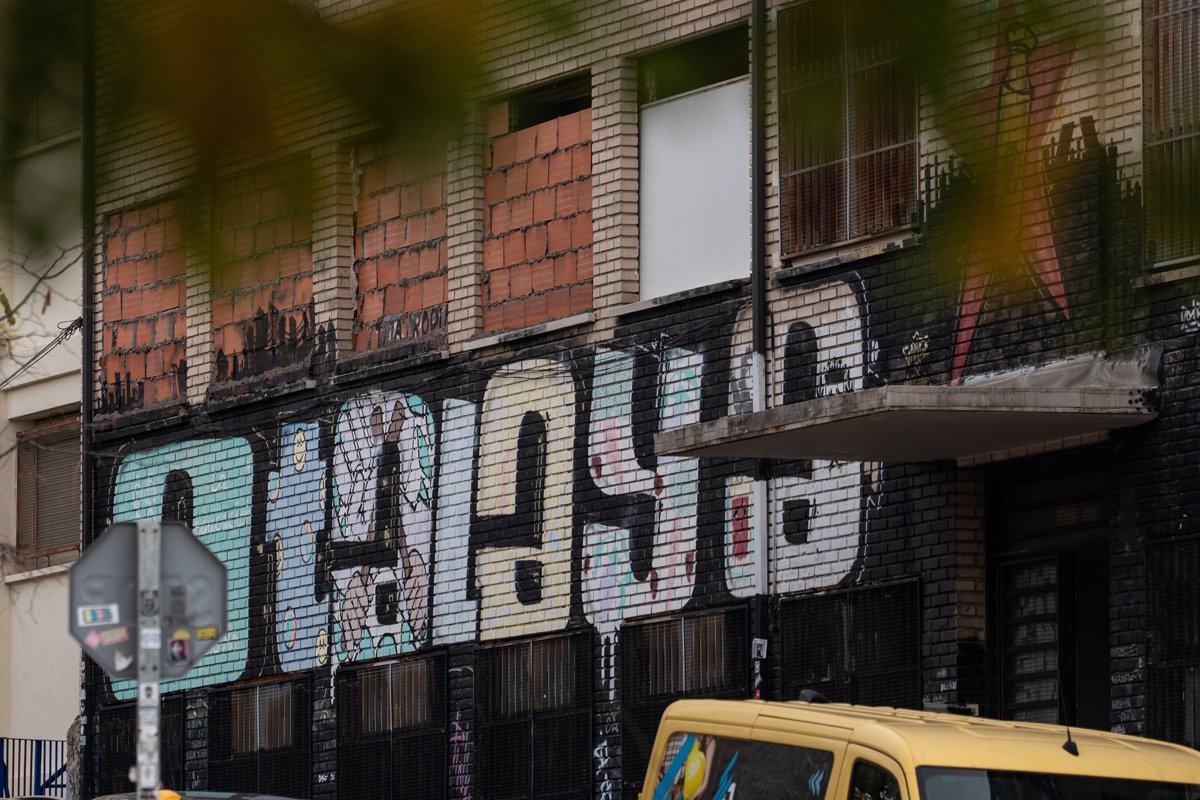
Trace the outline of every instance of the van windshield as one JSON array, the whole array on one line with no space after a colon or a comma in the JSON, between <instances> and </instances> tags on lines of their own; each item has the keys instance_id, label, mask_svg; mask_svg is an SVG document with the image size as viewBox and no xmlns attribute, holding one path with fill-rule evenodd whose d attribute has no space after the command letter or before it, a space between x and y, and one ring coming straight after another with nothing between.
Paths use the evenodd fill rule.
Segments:
<instances>
[{"instance_id":1,"label":"van windshield","mask_svg":"<svg viewBox=\"0 0 1200 800\"><path fill-rule=\"evenodd\" d=\"M918 767L917 772L922 800L1200 800L1200 785L1029 772L929 767Z\"/></svg>"}]
</instances>

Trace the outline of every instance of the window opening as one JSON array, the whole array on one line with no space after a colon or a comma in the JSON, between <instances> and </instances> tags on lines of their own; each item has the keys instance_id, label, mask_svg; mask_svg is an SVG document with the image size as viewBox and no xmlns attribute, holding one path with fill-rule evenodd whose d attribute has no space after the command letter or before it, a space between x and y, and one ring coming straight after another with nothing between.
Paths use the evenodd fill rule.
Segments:
<instances>
[{"instance_id":1,"label":"window opening","mask_svg":"<svg viewBox=\"0 0 1200 800\"><path fill-rule=\"evenodd\" d=\"M815 689L832 701L914 708L921 707L921 661L920 586L916 579L899 583L885 584L786 599L780 604L780 622L784 693L787 699L798 698L803 689Z\"/></svg>"},{"instance_id":2,"label":"window opening","mask_svg":"<svg viewBox=\"0 0 1200 800\"><path fill-rule=\"evenodd\" d=\"M916 84L914 67L902 54L886 14L854 20L841 5L818 1L782 10L779 15L781 211L784 255L793 255L843 242L885 233L910 224L916 211Z\"/></svg>"},{"instance_id":3,"label":"window opening","mask_svg":"<svg viewBox=\"0 0 1200 800\"><path fill-rule=\"evenodd\" d=\"M446 794L446 728L445 658L440 655L430 655L339 671L337 702L338 726L338 795L343 798L422 800L441 800Z\"/></svg>"},{"instance_id":4,"label":"window opening","mask_svg":"<svg viewBox=\"0 0 1200 800\"><path fill-rule=\"evenodd\" d=\"M639 85L639 104L650 103L743 76L748 74L748 28L742 25L644 55L638 61Z\"/></svg>"},{"instance_id":5,"label":"window opening","mask_svg":"<svg viewBox=\"0 0 1200 800\"><path fill-rule=\"evenodd\" d=\"M1196 44L1200 37L1200 3L1174 0L1146 0L1143 7L1145 183L1148 258L1153 262L1166 262L1200 254L1200 227L1195 224L1197 194L1200 190L1200 61Z\"/></svg>"},{"instance_id":6,"label":"window opening","mask_svg":"<svg viewBox=\"0 0 1200 800\"><path fill-rule=\"evenodd\" d=\"M235 688L213 693L210 697L209 717L210 743L209 789L221 791L248 791L294 797L308 797L311 793L310 758L311 696L308 681L290 681Z\"/></svg>"},{"instance_id":7,"label":"window opening","mask_svg":"<svg viewBox=\"0 0 1200 800\"><path fill-rule=\"evenodd\" d=\"M519 798L557 798L583 800L591 796L591 634L587 631L487 648L480 657L477 687L479 775L482 794L492 800L515 800Z\"/></svg>"},{"instance_id":8,"label":"window opening","mask_svg":"<svg viewBox=\"0 0 1200 800\"><path fill-rule=\"evenodd\" d=\"M79 501L82 464L80 427L77 419L64 424L56 423L18 434L17 473L17 547L23 557L32 562L30 566L54 564L73 559L78 555L81 538L81 522Z\"/></svg>"},{"instance_id":9,"label":"window opening","mask_svg":"<svg viewBox=\"0 0 1200 800\"><path fill-rule=\"evenodd\" d=\"M650 757L659 720L666 707L677 698L700 697L735 699L749 697L748 614L744 607L624 625L620 635L620 666L622 701L622 730L624 797L633 799L640 789Z\"/></svg>"},{"instance_id":10,"label":"window opening","mask_svg":"<svg viewBox=\"0 0 1200 800\"><path fill-rule=\"evenodd\" d=\"M860 760L855 763L852 774L849 800L900 800L900 791L898 781L890 771L871 762Z\"/></svg>"}]
</instances>

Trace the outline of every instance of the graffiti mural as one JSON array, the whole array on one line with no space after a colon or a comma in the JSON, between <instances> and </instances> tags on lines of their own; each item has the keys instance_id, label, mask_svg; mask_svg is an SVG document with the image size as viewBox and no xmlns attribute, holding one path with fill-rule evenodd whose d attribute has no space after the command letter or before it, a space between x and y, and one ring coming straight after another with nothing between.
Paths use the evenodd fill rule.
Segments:
<instances>
[{"instance_id":1,"label":"graffiti mural","mask_svg":"<svg viewBox=\"0 0 1200 800\"><path fill-rule=\"evenodd\" d=\"M1070 36L1043 36L1018 17L1013 0L1000 3L1000 27L987 84L972 99L974 125L946 130L952 148L974 165L979 200L961 290L952 354L951 383L960 383L992 287L1015 270L1023 271L1062 318L1070 319L1070 309L1054 239L1043 149L1061 98L1076 45ZM976 142L987 142L990 149L981 151Z\"/></svg>"},{"instance_id":2,"label":"graffiti mural","mask_svg":"<svg viewBox=\"0 0 1200 800\"><path fill-rule=\"evenodd\" d=\"M651 346L604 347L586 356L525 358L493 367L460 396L430 384L418 392L369 390L301 418L257 426L239 436L191 440L133 453L114 463L113 519L184 516L231 569L231 635L187 679L164 686L164 691L353 662L440 645L556 632L583 621L594 625L612 651L625 618L679 612L707 591L719 598L753 596L755 478L749 464L712 464L696 458L654 454L653 434L699 421L710 396L722 413L740 408L749 399L748 319L743 311L732 319L729 342L655 339ZM775 592L846 581L860 552L867 516L871 465L805 461L781 468L769 481L768 523ZM867 372L867 315L860 285L841 282L809 289L804 310L774 321L781 356L770 367L769 392L780 403L860 388ZM117 697L130 697L133 684L117 683Z\"/></svg>"},{"instance_id":3,"label":"graffiti mural","mask_svg":"<svg viewBox=\"0 0 1200 800\"><path fill-rule=\"evenodd\" d=\"M678 457L659 457L653 468L640 467L633 442L633 357L621 353L601 353L597 358L592 418L588 438L588 470L593 482L605 495L636 496L652 510L648 560L636 565L633 542L638 532L636 523L591 521L584 529L584 604L593 623L604 632L618 624L631 605L647 613L663 613L679 609L691 596L695 580L697 459ZM657 418L664 429L699 421L701 357L695 352L673 348L663 353L660 361ZM629 517L637 517L637 503L630 505Z\"/></svg>"},{"instance_id":4,"label":"graffiti mural","mask_svg":"<svg viewBox=\"0 0 1200 800\"><path fill-rule=\"evenodd\" d=\"M279 469L270 473L268 483L267 539L274 549L274 605L276 649L283 671L301 670L329 663L329 631L326 619L309 611L317 594L317 557L325 529L326 489L327 474L319 455L320 429L317 423L291 423L282 425L279 443Z\"/></svg>"},{"instance_id":5,"label":"graffiti mural","mask_svg":"<svg viewBox=\"0 0 1200 800\"><path fill-rule=\"evenodd\" d=\"M248 655L248 641L252 515L255 462L249 440L239 437L220 439L198 439L129 455L119 465L111 515L115 521L177 517L175 511L182 507L190 510L190 527L199 540L223 561L228 571L229 589L227 599L229 623L226 635L185 678L164 682L164 692L235 680L242 674ZM132 699L136 694L136 680L113 682L113 691L118 699Z\"/></svg>"},{"instance_id":6,"label":"graffiti mural","mask_svg":"<svg viewBox=\"0 0 1200 800\"><path fill-rule=\"evenodd\" d=\"M334 528L331 557L334 586L334 651L339 661L411 651L428 640L436 428L431 411L420 396L400 393L372 393L351 400L339 410L335 434L333 469Z\"/></svg>"},{"instance_id":7,"label":"graffiti mural","mask_svg":"<svg viewBox=\"0 0 1200 800\"><path fill-rule=\"evenodd\" d=\"M803 460L781 467L772 481L770 507L771 559L776 565L776 587L782 593L836 583L849 573L859 555L862 514L868 502L866 477L875 466L868 462L837 462L825 460ZM775 362L772 370L774 395L786 404L863 389L868 363L867 318L860 298L861 286L838 280L810 290L818 302L800 305L776 320Z\"/></svg>"}]
</instances>

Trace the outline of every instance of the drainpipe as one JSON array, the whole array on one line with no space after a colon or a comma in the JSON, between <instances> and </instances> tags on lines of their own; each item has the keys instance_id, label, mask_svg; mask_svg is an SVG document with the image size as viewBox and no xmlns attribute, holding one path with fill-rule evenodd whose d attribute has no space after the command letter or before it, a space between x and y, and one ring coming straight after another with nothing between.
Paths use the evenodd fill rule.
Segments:
<instances>
[{"instance_id":1,"label":"drainpipe","mask_svg":"<svg viewBox=\"0 0 1200 800\"><path fill-rule=\"evenodd\" d=\"M82 271L82 290L81 435L82 451L81 498L82 548L89 546L94 537L93 471L94 466L92 428L93 417L94 309L95 128L95 3L81 3L82 15L81 160L80 184L81 192L80 223ZM92 784L92 742L88 730L94 730L95 699L91 690L96 669L81 652L81 686L79 776L80 786L76 787L77 796L90 797Z\"/></svg>"},{"instance_id":2,"label":"drainpipe","mask_svg":"<svg viewBox=\"0 0 1200 800\"><path fill-rule=\"evenodd\" d=\"M751 135L752 251L751 255L753 408L756 412L767 408L766 360L767 356L767 305L766 301L765 204L765 32L766 16L764 0L753 0L751 11L751 67L750 74L752 130ZM758 595L769 594L767 486L768 470L763 460L756 460L753 490L753 510L752 529L754 533L755 579Z\"/></svg>"}]
</instances>

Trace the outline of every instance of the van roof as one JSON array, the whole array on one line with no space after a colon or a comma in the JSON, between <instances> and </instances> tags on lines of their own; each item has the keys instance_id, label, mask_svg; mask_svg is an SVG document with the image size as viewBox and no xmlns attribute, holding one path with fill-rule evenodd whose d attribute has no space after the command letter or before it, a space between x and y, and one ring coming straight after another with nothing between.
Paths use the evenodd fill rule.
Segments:
<instances>
[{"instance_id":1,"label":"van roof","mask_svg":"<svg viewBox=\"0 0 1200 800\"><path fill-rule=\"evenodd\" d=\"M699 700L686 700L673 703L664 715L664 719L724 721L762 731L806 733L869 746L892 757L909 772L919 766L933 766L1041 772L1200 784L1200 753L1185 747L1144 738L1073 727L1069 732L1078 749L1077 757L1062 749L1068 734L1065 726L997 720L944 713L830 703Z\"/></svg>"}]
</instances>

